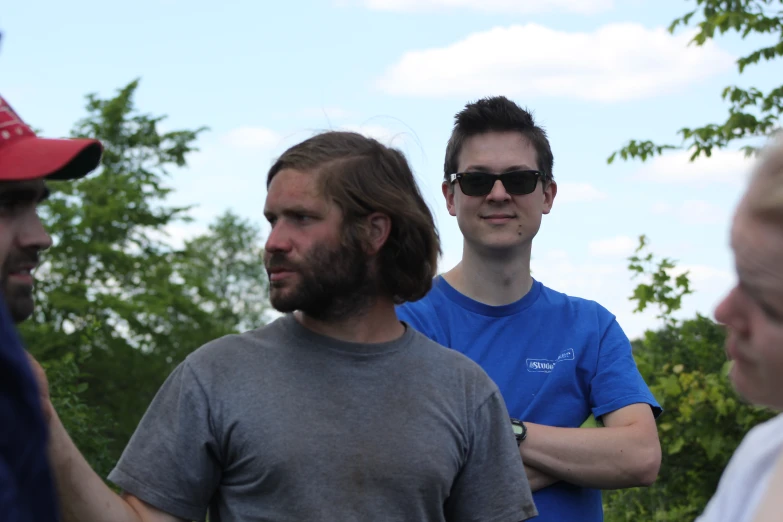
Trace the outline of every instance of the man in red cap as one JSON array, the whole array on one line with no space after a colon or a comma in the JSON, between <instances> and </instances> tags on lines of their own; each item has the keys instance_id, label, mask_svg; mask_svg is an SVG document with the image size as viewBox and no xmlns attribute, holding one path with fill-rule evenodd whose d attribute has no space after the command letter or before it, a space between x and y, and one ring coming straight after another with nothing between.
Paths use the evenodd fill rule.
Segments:
<instances>
[{"instance_id":1,"label":"man in red cap","mask_svg":"<svg viewBox=\"0 0 783 522\"><path fill-rule=\"evenodd\" d=\"M0 306L0 517L5 522L55 521L59 519L54 488L46 454L46 430L38 391L31 368L14 325L30 316L33 310L33 269L37 266L39 252L50 247L52 242L37 214L37 205L49 195L45 180L61 180L81 178L99 166L103 148L99 141L84 139L39 139L0 96L0 290L2 294Z\"/></svg>"},{"instance_id":2,"label":"man in red cap","mask_svg":"<svg viewBox=\"0 0 783 522\"><path fill-rule=\"evenodd\" d=\"M44 179L61 180L81 178L99 166L103 146L98 141L85 139L44 139L36 137L32 130L24 123L2 97L0 97L0 201L2 216L0 232L10 244L0 272L0 283L14 321L19 322L29 317L33 309L31 271L37 266L39 252L51 246L51 240L38 218L35 207L49 194Z\"/></svg>"}]
</instances>

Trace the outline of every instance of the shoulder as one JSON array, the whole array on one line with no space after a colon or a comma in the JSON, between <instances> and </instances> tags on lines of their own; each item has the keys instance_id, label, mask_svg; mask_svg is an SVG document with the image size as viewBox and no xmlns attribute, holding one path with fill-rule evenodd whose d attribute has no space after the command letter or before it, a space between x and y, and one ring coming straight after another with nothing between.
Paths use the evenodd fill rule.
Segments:
<instances>
[{"instance_id":1,"label":"shoulder","mask_svg":"<svg viewBox=\"0 0 783 522\"><path fill-rule=\"evenodd\" d=\"M497 387L482 367L467 356L453 349L445 347L419 332L414 330L412 341L418 366L428 372L431 379L444 385L464 389L480 398L485 398L497 391Z\"/></svg>"},{"instance_id":2,"label":"shoulder","mask_svg":"<svg viewBox=\"0 0 783 522\"><path fill-rule=\"evenodd\" d=\"M395 307L399 318L405 320L408 318L428 318L436 315L436 308L440 305L443 300L439 297L436 285L437 277L433 282L433 286L427 294L419 300L406 302Z\"/></svg>"},{"instance_id":3,"label":"shoulder","mask_svg":"<svg viewBox=\"0 0 783 522\"><path fill-rule=\"evenodd\" d=\"M433 340L417 330L412 330L412 335L411 342L415 349L416 355L434 364L447 365L462 370L471 371L475 367L480 368L478 365L466 356L454 349L448 348Z\"/></svg>"},{"instance_id":4,"label":"shoulder","mask_svg":"<svg viewBox=\"0 0 783 522\"><path fill-rule=\"evenodd\" d=\"M271 352L281 348L285 337L285 330L282 319L277 319L262 327L242 333L226 335L206 343L188 355L183 363L198 376L209 374L230 374L238 368L245 367L249 361L265 357Z\"/></svg>"},{"instance_id":5,"label":"shoulder","mask_svg":"<svg viewBox=\"0 0 783 522\"><path fill-rule=\"evenodd\" d=\"M394 307L399 320L428 337L444 344L449 344L448 337L444 332L443 321L449 322L443 317L448 317L449 309L452 305L451 301L444 296L437 288L438 277L436 278L430 291L422 298L416 301L404 303Z\"/></svg>"},{"instance_id":6,"label":"shoulder","mask_svg":"<svg viewBox=\"0 0 783 522\"><path fill-rule=\"evenodd\" d=\"M780 414L775 417L752 428L747 434L738 448L732 460L744 461L753 460L764 460L777 453L783 444L783 414Z\"/></svg>"},{"instance_id":7,"label":"shoulder","mask_svg":"<svg viewBox=\"0 0 783 522\"><path fill-rule=\"evenodd\" d=\"M547 305L557 307L563 307L582 312L604 315L613 315L602 305L594 300L568 294L551 288L541 283L541 298Z\"/></svg>"},{"instance_id":8,"label":"shoulder","mask_svg":"<svg viewBox=\"0 0 783 522\"><path fill-rule=\"evenodd\" d=\"M764 481L768 480L770 472L775 464L783 446L783 415L779 415L758 425L749 431L733 455L720 480L718 488L698 522L721 520L727 517L739 519L750 510L755 508L764 490Z\"/></svg>"},{"instance_id":9,"label":"shoulder","mask_svg":"<svg viewBox=\"0 0 783 522\"><path fill-rule=\"evenodd\" d=\"M539 301L544 308L548 308L547 313L551 315L563 314L569 316L572 321L577 321L585 325L592 324L603 331L616 321L616 316L605 307L596 301L577 296L570 295L550 288L542 284L541 287L541 295Z\"/></svg>"},{"instance_id":10,"label":"shoulder","mask_svg":"<svg viewBox=\"0 0 783 522\"><path fill-rule=\"evenodd\" d=\"M764 476L764 472L773 465L783 445L783 413L773 418L752 428L746 435L732 457L720 482L726 482L725 486L732 490L746 484L745 488L751 488Z\"/></svg>"}]
</instances>

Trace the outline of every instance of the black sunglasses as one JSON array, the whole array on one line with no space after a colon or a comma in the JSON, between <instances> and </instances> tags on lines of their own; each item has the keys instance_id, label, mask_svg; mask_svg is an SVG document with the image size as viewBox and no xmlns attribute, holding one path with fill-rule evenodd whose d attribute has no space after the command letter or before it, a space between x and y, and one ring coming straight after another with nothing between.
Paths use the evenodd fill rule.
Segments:
<instances>
[{"instance_id":1,"label":"black sunglasses","mask_svg":"<svg viewBox=\"0 0 783 522\"><path fill-rule=\"evenodd\" d=\"M542 175L540 171L532 170L517 170L505 172L499 175L485 172L468 172L449 174L449 180L451 183L458 182L463 193L468 196L486 196L491 192L498 178L503 185L507 193L513 195L526 195L531 193L535 190L538 180Z\"/></svg>"}]
</instances>

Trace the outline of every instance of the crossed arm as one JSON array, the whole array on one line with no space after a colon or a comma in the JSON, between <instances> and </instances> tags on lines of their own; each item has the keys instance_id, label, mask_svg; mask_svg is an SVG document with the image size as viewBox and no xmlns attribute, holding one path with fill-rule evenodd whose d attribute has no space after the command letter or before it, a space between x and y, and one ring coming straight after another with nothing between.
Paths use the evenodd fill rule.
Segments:
<instances>
[{"instance_id":1,"label":"crossed arm","mask_svg":"<svg viewBox=\"0 0 783 522\"><path fill-rule=\"evenodd\" d=\"M600 489L618 489L651 485L657 477L661 460L661 450L655 421L650 406L646 404L632 404L603 416L604 428L559 428L526 422L527 436L519 447L533 492L559 481L565 481L579 486Z\"/></svg>"}]
</instances>

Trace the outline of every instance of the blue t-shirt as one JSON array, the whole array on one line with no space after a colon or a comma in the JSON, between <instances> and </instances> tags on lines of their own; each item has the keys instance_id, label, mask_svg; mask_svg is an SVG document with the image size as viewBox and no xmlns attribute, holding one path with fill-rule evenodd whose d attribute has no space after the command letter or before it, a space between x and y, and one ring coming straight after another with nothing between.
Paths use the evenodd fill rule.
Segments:
<instances>
[{"instance_id":1,"label":"blue t-shirt","mask_svg":"<svg viewBox=\"0 0 783 522\"><path fill-rule=\"evenodd\" d=\"M6 307L2 295L0 295L0 519L4 522L55 522L60 519L52 477L47 456L47 433L41 409L38 389L14 324Z\"/></svg>"},{"instance_id":2,"label":"blue t-shirt","mask_svg":"<svg viewBox=\"0 0 783 522\"><path fill-rule=\"evenodd\" d=\"M549 289L536 280L522 300L503 306L490 306L465 297L438 275L433 282L433 288L423 299L397 307L398 318L438 343L459 351L478 363L499 386L511 416L534 423L558 427L580 427L592 413L597 418L634 403L648 403L657 418L661 409L637 369L629 340L611 313L595 302L574 297ZM603 520L601 490L584 488L561 481L533 494L541 522L579 521L594 522Z\"/></svg>"}]
</instances>

